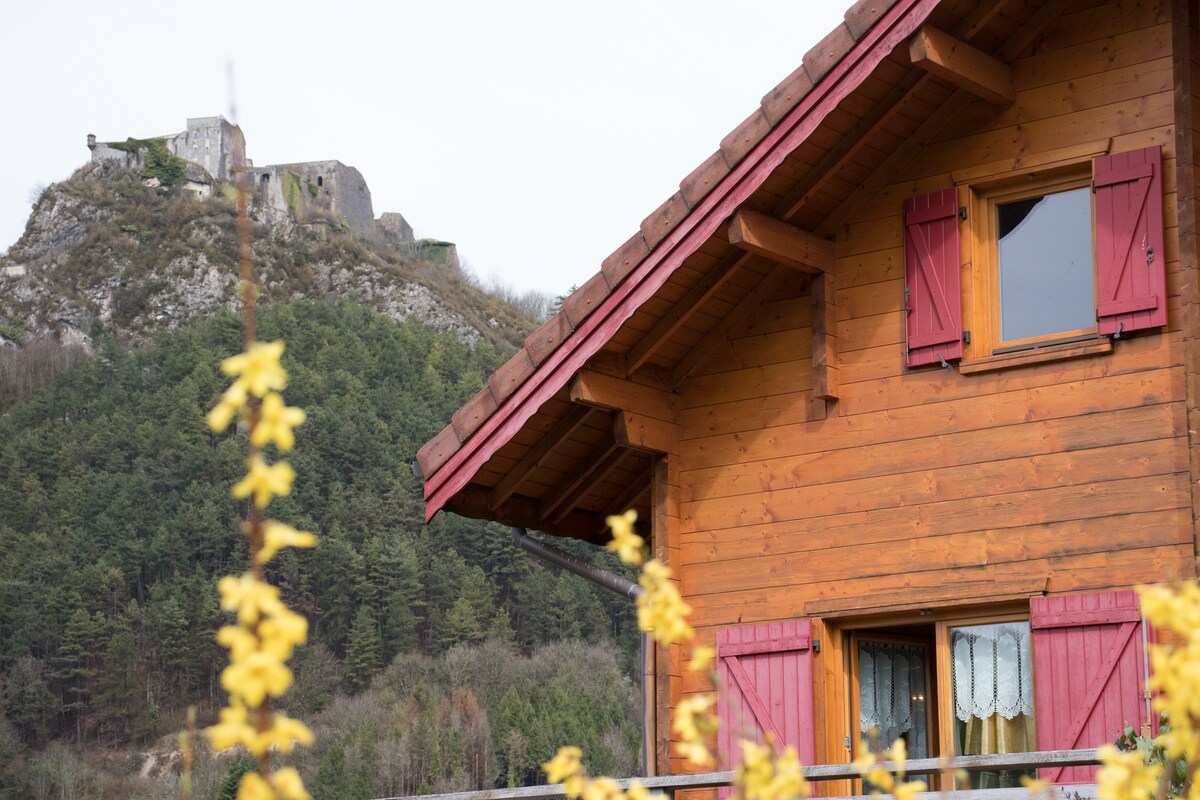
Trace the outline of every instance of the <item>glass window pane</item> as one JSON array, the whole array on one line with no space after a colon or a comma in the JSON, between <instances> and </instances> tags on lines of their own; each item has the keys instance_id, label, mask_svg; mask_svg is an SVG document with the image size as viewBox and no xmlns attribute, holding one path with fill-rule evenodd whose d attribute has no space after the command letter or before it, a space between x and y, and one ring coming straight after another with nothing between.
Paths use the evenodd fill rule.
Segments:
<instances>
[{"instance_id":1,"label":"glass window pane","mask_svg":"<svg viewBox=\"0 0 1200 800\"><path fill-rule=\"evenodd\" d=\"M1030 648L1030 627L1027 621L950 628L950 637L956 754L961 755L996 754L1033 751L1037 749L1034 721ZM1019 776L1033 772L1006 771L993 773L971 773L971 788L1005 788L1019 786Z\"/></svg>"},{"instance_id":2,"label":"glass window pane","mask_svg":"<svg viewBox=\"0 0 1200 800\"><path fill-rule=\"evenodd\" d=\"M929 756L929 737L927 687L927 649L924 645L889 641L860 640L858 646L859 732L863 739L875 736L879 749L888 748L896 739L904 738L910 758L924 758Z\"/></svg>"},{"instance_id":3,"label":"glass window pane","mask_svg":"<svg viewBox=\"0 0 1200 800\"><path fill-rule=\"evenodd\" d=\"M1011 341L1061 332L1090 328L1095 325L1095 312L1090 195L1087 187L996 205L1001 316L1001 340Z\"/></svg>"}]
</instances>

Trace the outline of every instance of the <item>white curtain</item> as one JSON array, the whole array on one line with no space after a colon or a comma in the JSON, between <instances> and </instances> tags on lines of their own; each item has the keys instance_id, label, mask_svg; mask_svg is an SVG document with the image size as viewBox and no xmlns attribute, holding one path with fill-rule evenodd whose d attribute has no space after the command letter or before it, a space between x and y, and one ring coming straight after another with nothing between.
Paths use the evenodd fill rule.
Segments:
<instances>
[{"instance_id":1,"label":"white curtain","mask_svg":"<svg viewBox=\"0 0 1200 800\"><path fill-rule=\"evenodd\" d=\"M866 736L873 728L877 730L880 746L889 747L897 738L904 737L911 757L919 758L928 756L926 677L926 648L919 645L877 641L860 641L858 654L860 733Z\"/></svg>"},{"instance_id":2,"label":"white curtain","mask_svg":"<svg viewBox=\"0 0 1200 800\"><path fill-rule=\"evenodd\" d=\"M984 720L996 714L1010 720L1020 714L1033 715L1032 678L1030 664L1030 635L1028 622L974 626L951 629L951 644L953 663L955 714L961 721L968 722L972 716Z\"/></svg>"}]
</instances>

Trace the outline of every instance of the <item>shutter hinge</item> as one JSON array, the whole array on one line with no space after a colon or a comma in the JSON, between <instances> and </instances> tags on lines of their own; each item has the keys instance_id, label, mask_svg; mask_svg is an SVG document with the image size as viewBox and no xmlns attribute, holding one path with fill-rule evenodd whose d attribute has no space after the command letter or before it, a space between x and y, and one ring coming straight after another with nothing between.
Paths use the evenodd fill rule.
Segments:
<instances>
[{"instance_id":1,"label":"shutter hinge","mask_svg":"<svg viewBox=\"0 0 1200 800\"><path fill-rule=\"evenodd\" d=\"M844 739L844 746L848 752L851 748L851 741L848 735Z\"/></svg>"},{"instance_id":2,"label":"shutter hinge","mask_svg":"<svg viewBox=\"0 0 1200 800\"><path fill-rule=\"evenodd\" d=\"M971 344L971 334L970 330L963 330L963 340L964 344Z\"/></svg>"},{"instance_id":3,"label":"shutter hinge","mask_svg":"<svg viewBox=\"0 0 1200 800\"><path fill-rule=\"evenodd\" d=\"M811 644L814 654L820 654L820 639L813 639Z\"/></svg>"},{"instance_id":4,"label":"shutter hinge","mask_svg":"<svg viewBox=\"0 0 1200 800\"><path fill-rule=\"evenodd\" d=\"M906 313L912 313L912 309L909 304L910 292L910 287L906 284L904 288L905 302L905 307L904 309Z\"/></svg>"},{"instance_id":5,"label":"shutter hinge","mask_svg":"<svg viewBox=\"0 0 1200 800\"><path fill-rule=\"evenodd\" d=\"M964 221L967 220L968 214L966 206L959 206L959 215L960 219Z\"/></svg>"}]
</instances>

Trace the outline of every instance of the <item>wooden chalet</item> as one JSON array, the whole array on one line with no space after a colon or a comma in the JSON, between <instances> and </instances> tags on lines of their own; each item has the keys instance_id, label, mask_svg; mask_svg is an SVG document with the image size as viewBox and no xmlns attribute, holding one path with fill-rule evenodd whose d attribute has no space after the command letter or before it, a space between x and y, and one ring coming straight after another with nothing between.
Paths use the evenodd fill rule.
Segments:
<instances>
[{"instance_id":1,"label":"wooden chalet","mask_svg":"<svg viewBox=\"0 0 1200 800\"><path fill-rule=\"evenodd\" d=\"M419 454L429 517L441 510L592 542L605 541L604 515L635 507L652 548L675 570L701 643L716 644L723 683L721 755L732 765L729 736L756 728L797 746L805 763L847 763L868 726L905 739L913 757L1080 748L1111 741L1125 725L1148 726L1144 643L1151 638L1130 588L1140 583L1195 578L1200 366L1195 147L1200 117L1200 14L1193 0L862 0L756 108L487 384ZM654 658L658 773L684 771L670 747L669 708L702 686L672 651ZM1053 782L1086 780L1078 768L1048 771Z\"/></svg>"}]
</instances>

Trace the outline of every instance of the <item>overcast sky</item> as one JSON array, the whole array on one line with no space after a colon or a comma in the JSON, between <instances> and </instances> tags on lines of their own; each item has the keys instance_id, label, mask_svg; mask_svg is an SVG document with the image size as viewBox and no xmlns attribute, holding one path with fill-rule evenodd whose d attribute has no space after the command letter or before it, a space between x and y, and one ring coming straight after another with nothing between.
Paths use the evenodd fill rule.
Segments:
<instances>
[{"instance_id":1,"label":"overcast sky","mask_svg":"<svg viewBox=\"0 0 1200 800\"><path fill-rule=\"evenodd\" d=\"M375 212L399 211L419 235L455 241L461 256L480 278L557 295L586 280L637 227L757 104L762 95L798 66L804 53L838 23L850 0L747 0L741 4L708 0L607 0L601 3L430 0L407 2L211 0L187 3L153 0L111 3L40 0L7 7L0 37L4 122L0 126L0 252L16 241L25 225L35 187L64 178L89 159L85 135L95 133L102 141L149 137L183 130L187 116L231 115L227 63L234 65L237 120L246 134L249 157L259 164L336 159L360 169L372 190Z\"/></svg>"}]
</instances>

